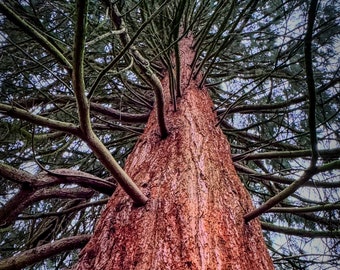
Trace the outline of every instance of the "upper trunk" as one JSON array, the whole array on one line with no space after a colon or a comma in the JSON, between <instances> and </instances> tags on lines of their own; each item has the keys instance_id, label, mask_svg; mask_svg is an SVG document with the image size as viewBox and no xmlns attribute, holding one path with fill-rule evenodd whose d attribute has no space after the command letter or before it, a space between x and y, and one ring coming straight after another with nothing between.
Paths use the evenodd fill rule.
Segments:
<instances>
[{"instance_id":1,"label":"upper trunk","mask_svg":"<svg viewBox=\"0 0 340 270\"><path fill-rule=\"evenodd\" d=\"M216 116L212 110L213 104L206 90L197 88L197 82L189 79L191 71L189 67L193 56L190 46L191 38L181 41L181 63L182 71L181 85L183 96L177 100L177 112L173 110L168 93L169 83L168 75L163 79L162 83L166 93L166 118L170 136L162 140L159 135L155 112L151 114L145 130L126 162L126 171L136 182L150 199L145 207L136 208L121 188L113 195L98 223L93 237L83 251L76 269L235 269L274 269L264 242L259 223L256 219L245 225L243 216L252 209L251 199L237 175L232 162L229 145L221 130L216 124Z\"/></svg>"}]
</instances>

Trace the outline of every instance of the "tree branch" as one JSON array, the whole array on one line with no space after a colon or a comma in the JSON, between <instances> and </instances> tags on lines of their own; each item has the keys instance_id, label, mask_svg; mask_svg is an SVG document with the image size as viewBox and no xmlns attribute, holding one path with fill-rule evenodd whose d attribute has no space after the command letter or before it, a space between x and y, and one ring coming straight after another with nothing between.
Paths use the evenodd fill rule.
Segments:
<instances>
[{"instance_id":1,"label":"tree branch","mask_svg":"<svg viewBox=\"0 0 340 270\"><path fill-rule=\"evenodd\" d=\"M309 6L308 16L307 29L304 42L305 46L304 47L305 58L306 78L307 82L309 103L308 120L310 135L311 142L312 156L311 167L314 167L317 161L318 157L317 141L316 126L316 115L315 117L316 109L316 95L314 79L313 70L312 48L313 32L313 28L316 16L317 11L317 7L318 1L316 0L311 0L310 7Z\"/></svg>"},{"instance_id":2,"label":"tree branch","mask_svg":"<svg viewBox=\"0 0 340 270\"><path fill-rule=\"evenodd\" d=\"M164 102L163 87L159 79L156 75L151 69L149 61L143 57L139 51L131 44L137 36L137 32L132 40L126 30L120 36L123 44L125 48L129 45L130 50L132 55L136 59L135 64L140 71L140 76L146 79L146 81L150 83L154 91L156 100L156 107L157 117L160 133L161 138L167 138L168 132L166 125L164 111ZM124 22L116 6L109 4L111 17L115 25L119 29L124 26ZM150 17L142 26L139 31L145 27L162 9L169 2L165 1Z\"/></svg>"},{"instance_id":3,"label":"tree branch","mask_svg":"<svg viewBox=\"0 0 340 270\"><path fill-rule=\"evenodd\" d=\"M42 126L61 131L78 136L79 135L79 131L78 127L71 123L55 120L45 117L33 114L25 110L15 107L11 105L0 103L0 112L5 114L9 116L15 117L20 119L25 120L31 123Z\"/></svg>"},{"instance_id":4,"label":"tree branch","mask_svg":"<svg viewBox=\"0 0 340 270\"><path fill-rule=\"evenodd\" d=\"M74 40L73 57L73 69L72 78L73 86L75 94L78 111L79 122L81 129L83 133L88 133L91 129L90 113L89 106L89 102L85 94L84 69L84 63L85 39L87 19L87 11L88 1L84 0L77 1L76 14L77 21L76 22L75 36Z\"/></svg>"},{"instance_id":5,"label":"tree branch","mask_svg":"<svg viewBox=\"0 0 340 270\"><path fill-rule=\"evenodd\" d=\"M295 229L288 227L277 226L270 223L265 222L261 222L261 225L262 229L275 232L287 234L285 235L292 235L304 237L315 238L340 238L340 231L326 231L328 232L322 231L308 231L300 229Z\"/></svg>"},{"instance_id":6,"label":"tree branch","mask_svg":"<svg viewBox=\"0 0 340 270\"><path fill-rule=\"evenodd\" d=\"M256 171L242 165L238 163L234 163L234 165L237 170L237 171L245 173L252 177L261 181L265 181L264 180L278 183L290 185L290 184L294 183L295 180L291 178L284 177L270 174L261 174ZM318 181L315 181L311 182L307 182L302 185L305 186L312 187L329 188L340 188L340 181L332 182ZM319 167L316 168L316 173L319 172ZM322 168L324 167L323 165Z\"/></svg>"},{"instance_id":7,"label":"tree branch","mask_svg":"<svg viewBox=\"0 0 340 270\"><path fill-rule=\"evenodd\" d=\"M304 213L321 211L340 210L340 203L336 203L332 204L326 204L317 206L303 207L274 207L267 211L267 212L274 213Z\"/></svg>"},{"instance_id":8,"label":"tree branch","mask_svg":"<svg viewBox=\"0 0 340 270\"><path fill-rule=\"evenodd\" d=\"M28 201L30 197L35 192L32 190L22 189L7 202L4 206L0 208L0 228L3 228L9 226L25 208L29 205Z\"/></svg>"},{"instance_id":9,"label":"tree branch","mask_svg":"<svg viewBox=\"0 0 340 270\"><path fill-rule=\"evenodd\" d=\"M79 235L77 236L73 236L61 239L62 240L56 240L55 242L46 244L20 253L12 257L0 261L0 270L14 270L18 269L19 270L32 264L36 263L45 259L66 251L81 248L91 239L91 235Z\"/></svg>"},{"instance_id":10,"label":"tree branch","mask_svg":"<svg viewBox=\"0 0 340 270\"><path fill-rule=\"evenodd\" d=\"M275 110L287 108L288 107L302 102L306 100L306 96L302 96L297 98L278 103L270 104L249 104L236 106L228 105L231 107L227 109L222 109L217 110L217 113L220 114L225 113L226 110L228 114L237 113L247 113L252 114L257 112L258 113L264 113L262 112L270 113L274 113L275 115L276 111Z\"/></svg>"},{"instance_id":11,"label":"tree branch","mask_svg":"<svg viewBox=\"0 0 340 270\"><path fill-rule=\"evenodd\" d=\"M233 155L233 158L232 156L234 162L240 160L256 160L263 159L284 158L292 158L307 157L312 155L312 150L298 150L296 151L277 151L267 152L248 154L243 154ZM326 159L337 158L340 156L340 148L335 148L333 149L327 149L319 150L318 152L321 157Z\"/></svg>"},{"instance_id":12,"label":"tree branch","mask_svg":"<svg viewBox=\"0 0 340 270\"><path fill-rule=\"evenodd\" d=\"M280 148L292 150L303 150L301 146L285 143L282 141L274 141L272 138L271 140L265 139L259 135L252 134L248 132L239 130L233 126L229 124L225 119L221 123L222 129L224 126L224 133L229 133L235 136L239 136L243 139L241 140L245 140L250 144L254 144L254 140L257 143L267 144L267 146L274 146Z\"/></svg>"},{"instance_id":13,"label":"tree branch","mask_svg":"<svg viewBox=\"0 0 340 270\"><path fill-rule=\"evenodd\" d=\"M124 122L135 123L145 123L149 117L149 113L139 114L128 113L119 111L112 108L106 107L102 105L92 102L90 104L90 108L97 112L101 113L102 114Z\"/></svg>"},{"instance_id":14,"label":"tree branch","mask_svg":"<svg viewBox=\"0 0 340 270\"><path fill-rule=\"evenodd\" d=\"M89 202L79 204L76 206L63 210L56 212L41 213L32 215L23 215L17 218L19 220L40 219L41 218L56 216L60 216L67 215L76 211L89 207L97 206L107 204L109 198L108 198L97 201Z\"/></svg>"},{"instance_id":15,"label":"tree branch","mask_svg":"<svg viewBox=\"0 0 340 270\"><path fill-rule=\"evenodd\" d=\"M338 169L340 169L340 160L335 160L337 161L333 161L317 167L316 168L317 173Z\"/></svg>"},{"instance_id":16,"label":"tree branch","mask_svg":"<svg viewBox=\"0 0 340 270\"><path fill-rule=\"evenodd\" d=\"M32 37L41 45L55 57L58 61L69 69L72 69L72 66L68 59L64 57L63 53L61 52L46 38L33 26L21 18L10 8L4 4L5 3L0 2L0 11L4 13L13 23L17 25L24 30L22 31L25 32Z\"/></svg>"},{"instance_id":17,"label":"tree branch","mask_svg":"<svg viewBox=\"0 0 340 270\"><path fill-rule=\"evenodd\" d=\"M85 94L85 89L83 63L84 57L86 22L87 10L88 1L77 0L77 19L74 44L74 66L72 79L77 103L79 120L82 133L80 137L84 140L104 166L108 169L129 196L134 200L137 205L144 205L148 199L141 191L138 187L119 165L105 146L99 139L92 129L90 117L89 100Z\"/></svg>"},{"instance_id":18,"label":"tree branch","mask_svg":"<svg viewBox=\"0 0 340 270\"><path fill-rule=\"evenodd\" d=\"M117 120L124 122L139 123L145 123L149 116L150 112L140 113L135 113L123 112L119 110L109 107L108 107L93 100L90 103L90 109L93 111L109 117L112 119ZM75 102L75 97L70 95L57 95L52 99L45 97L41 97L27 98L27 97L23 100L16 100L16 104L20 106L25 106L25 108L30 108L41 102L47 104L52 101L56 106L64 105L70 102ZM102 102L105 104L110 103L109 99L113 97L106 96L108 100Z\"/></svg>"},{"instance_id":19,"label":"tree branch","mask_svg":"<svg viewBox=\"0 0 340 270\"><path fill-rule=\"evenodd\" d=\"M104 194L111 196L116 187L115 183L104 180L100 178L84 172L67 169L58 169L50 171L54 174L47 173L49 172L44 172L38 175L39 180L35 185L36 188L40 188L53 185L64 184L69 184L74 183L86 188L90 188Z\"/></svg>"},{"instance_id":20,"label":"tree branch","mask_svg":"<svg viewBox=\"0 0 340 270\"><path fill-rule=\"evenodd\" d=\"M305 184L316 172L315 169L310 168L306 170L305 170L301 177L286 188L285 189L274 196L267 201L256 209L249 213L244 216L245 222L248 222L253 219L262 214L268 210L272 207L280 202L292 194L299 188Z\"/></svg>"},{"instance_id":21,"label":"tree branch","mask_svg":"<svg viewBox=\"0 0 340 270\"><path fill-rule=\"evenodd\" d=\"M17 169L11 166L1 163L0 164L0 175L4 177L5 178L9 179L12 181L21 185L27 186L31 186L32 188L36 182L36 181L35 177L31 174L22 170Z\"/></svg>"},{"instance_id":22,"label":"tree branch","mask_svg":"<svg viewBox=\"0 0 340 270\"><path fill-rule=\"evenodd\" d=\"M310 179L316 172L316 164L318 157L316 126L315 109L316 111L316 102L315 85L313 76L312 47L311 49L313 34L313 27L316 15L317 5L317 0L311 0L309 9L308 16L307 30L305 38L305 51L306 73L308 90L309 106L308 119L310 134L312 154L312 158L309 167L298 180L293 183L288 187L270 199L265 203L253 211L249 213L244 216L246 222L247 222L265 212L278 203L286 198L292 194L300 187Z\"/></svg>"},{"instance_id":23,"label":"tree branch","mask_svg":"<svg viewBox=\"0 0 340 270\"><path fill-rule=\"evenodd\" d=\"M51 187L53 188L36 190L30 189L22 189L5 204L0 210L0 221L1 219L0 227L6 227L10 225L24 209L35 202L46 199L53 198L68 198L85 198L87 199L93 196L94 191L92 189L82 188L59 188Z\"/></svg>"},{"instance_id":24,"label":"tree branch","mask_svg":"<svg viewBox=\"0 0 340 270\"><path fill-rule=\"evenodd\" d=\"M140 206L145 205L148 199L133 181L119 165L113 157L110 152L100 140L91 129L86 135L85 133L83 139L91 149L96 156L98 158L105 168L107 168L112 175L116 180L122 187L127 194L133 199L136 204Z\"/></svg>"}]
</instances>

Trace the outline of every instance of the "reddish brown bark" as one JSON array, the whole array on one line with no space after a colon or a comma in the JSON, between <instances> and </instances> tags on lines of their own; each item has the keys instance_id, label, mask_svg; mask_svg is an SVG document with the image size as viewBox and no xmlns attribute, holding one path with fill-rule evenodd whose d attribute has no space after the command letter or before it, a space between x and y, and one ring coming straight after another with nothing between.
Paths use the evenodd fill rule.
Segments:
<instances>
[{"instance_id":1,"label":"reddish brown bark","mask_svg":"<svg viewBox=\"0 0 340 270\"><path fill-rule=\"evenodd\" d=\"M134 207L131 201L120 188L110 200L97 225L94 235L81 254L79 262L74 269L224 269L273 269L273 265L266 248L258 220L253 220L248 225L244 223L243 216L252 209L251 200L236 173L232 161L228 142L219 127L216 127L216 116L212 110L213 104L206 90L197 89L196 81L187 82L191 71L188 66L194 54L189 48L190 37L181 43L182 61L182 97L178 99L178 111L174 112L167 94L166 99L166 118L170 134L165 140L160 139L154 111L151 115L145 130L126 162L126 171L137 183L150 198L146 206L138 208ZM162 81L164 89L168 89L168 77Z\"/></svg>"}]
</instances>

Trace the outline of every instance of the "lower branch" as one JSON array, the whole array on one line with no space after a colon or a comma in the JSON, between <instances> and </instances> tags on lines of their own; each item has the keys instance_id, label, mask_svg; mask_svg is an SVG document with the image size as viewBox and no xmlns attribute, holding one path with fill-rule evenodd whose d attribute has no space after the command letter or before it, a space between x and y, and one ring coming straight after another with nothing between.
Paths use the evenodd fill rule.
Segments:
<instances>
[{"instance_id":1,"label":"lower branch","mask_svg":"<svg viewBox=\"0 0 340 270\"><path fill-rule=\"evenodd\" d=\"M100 161L103 165L111 174L124 190L133 200L135 204L140 206L145 205L148 199L133 181L127 174L120 166L114 158L110 152L105 146L99 139L93 131L91 131L87 134L84 134L83 140L84 140L95 155Z\"/></svg>"},{"instance_id":2,"label":"lower branch","mask_svg":"<svg viewBox=\"0 0 340 270\"><path fill-rule=\"evenodd\" d=\"M286 198L294 193L298 188L302 186L315 174L315 170L313 170L307 169L300 178L282 191L276 195L271 198L261 206L249 213L244 216L245 222L248 222L253 219L264 213L271 208Z\"/></svg>"},{"instance_id":3,"label":"lower branch","mask_svg":"<svg viewBox=\"0 0 340 270\"><path fill-rule=\"evenodd\" d=\"M265 180L277 183L290 185L297 181L292 178L282 177L284 176L279 176L271 174L264 174L258 173L258 172L240 164L236 162L235 161L234 165L237 170L241 175L242 173L247 175L251 178L257 179L260 181L265 181ZM340 181L334 181L330 182L322 181L317 181L315 180L311 182L306 182L302 185L306 187L321 188L340 188ZM334 168L340 169L340 162L336 161L329 163L316 168L316 172L319 173L325 170L336 169Z\"/></svg>"},{"instance_id":4,"label":"lower branch","mask_svg":"<svg viewBox=\"0 0 340 270\"><path fill-rule=\"evenodd\" d=\"M18 215L22 213L24 209L36 202L43 200L54 198L63 199L76 199L83 198L88 199L92 197L94 193L93 189L83 188L76 188L54 187L50 187L52 188L34 190L28 189L22 189L7 202L4 206L0 208L0 228L9 226L13 222L17 219Z\"/></svg>"},{"instance_id":5,"label":"lower branch","mask_svg":"<svg viewBox=\"0 0 340 270\"><path fill-rule=\"evenodd\" d=\"M33 114L25 110L11 105L0 103L0 112L6 115L18 118L18 119L25 120L29 122L34 124L39 125L50 128L51 129L62 131L66 133L72 134L77 136L79 134L79 130L77 126L71 123L65 122L60 121L45 117L38 115Z\"/></svg>"},{"instance_id":6,"label":"lower branch","mask_svg":"<svg viewBox=\"0 0 340 270\"><path fill-rule=\"evenodd\" d=\"M17 255L0 261L0 270L10 270L21 269L30 265L38 262L50 257L66 251L81 248L89 241L91 235L77 235L79 236L74 236L55 241L56 242L46 244L20 253Z\"/></svg>"}]
</instances>

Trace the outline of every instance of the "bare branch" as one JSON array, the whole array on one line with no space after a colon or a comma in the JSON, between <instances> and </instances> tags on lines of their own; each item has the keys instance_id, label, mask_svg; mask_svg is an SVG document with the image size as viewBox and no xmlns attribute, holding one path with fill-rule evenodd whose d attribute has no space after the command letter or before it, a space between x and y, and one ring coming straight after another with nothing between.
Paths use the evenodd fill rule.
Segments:
<instances>
[{"instance_id":1,"label":"bare branch","mask_svg":"<svg viewBox=\"0 0 340 270\"><path fill-rule=\"evenodd\" d=\"M295 229L288 227L277 226L270 223L265 222L261 222L262 229L275 232L283 233L289 235L294 235L303 237L316 238L325 238L323 237L330 238L340 238L340 231L309 231L301 229Z\"/></svg>"},{"instance_id":2,"label":"bare branch","mask_svg":"<svg viewBox=\"0 0 340 270\"><path fill-rule=\"evenodd\" d=\"M259 153L247 154L242 154L234 155L233 157L233 161L244 160L254 160L280 158L292 158L307 157L312 155L312 150L298 150L296 151L276 151ZM332 149L327 149L319 150L318 152L320 156L321 157L327 159L338 158L340 155L340 148L336 148Z\"/></svg>"},{"instance_id":3,"label":"bare branch","mask_svg":"<svg viewBox=\"0 0 340 270\"><path fill-rule=\"evenodd\" d=\"M139 123L139 122L144 123L146 122L149 116L149 113L141 114L135 114L123 112L107 107L101 105L93 102L90 103L90 108L94 111L98 112L102 114L113 118L122 121L122 122Z\"/></svg>"},{"instance_id":4,"label":"bare branch","mask_svg":"<svg viewBox=\"0 0 340 270\"><path fill-rule=\"evenodd\" d=\"M38 190L28 189L22 189L5 204L0 210L0 221L1 219L0 227L6 227L10 225L24 209L35 202L46 199L53 198L62 198L66 199L73 198L89 198L93 195L94 191L90 189L84 188L51 188L47 189L42 189Z\"/></svg>"},{"instance_id":5,"label":"bare branch","mask_svg":"<svg viewBox=\"0 0 340 270\"><path fill-rule=\"evenodd\" d=\"M77 8L76 17L77 19L75 33L73 55L73 67L72 80L77 104L79 121L82 132L85 133L89 132L91 129L90 112L89 107L89 102L85 94L84 69L84 62L85 41L87 18L87 11L88 1L77 1Z\"/></svg>"},{"instance_id":6,"label":"bare branch","mask_svg":"<svg viewBox=\"0 0 340 270\"><path fill-rule=\"evenodd\" d=\"M4 177L5 178L9 179L14 182L25 186L32 186L34 185L36 180L34 176L31 174L22 170L17 169L11 166L1 163L0 164L0 175Z\"/></svg>"},{"instance_id":7,"label":"bare branch","mask_svg":"<svg viewBox=\"0 0 340 270\"><path fill-rule=\"evenodd\" d=\"M107 203L109 199L110 198L108 198L97 201L84 203L80 204L77 204L79 205L56 212L41 213L32 215L22 215L17 219L24 220L35 219L49 217L54 216L58 216L67 215L74 212L85 208L94 206L103 205Z\"/></svg>"},{"instance_id":8,"label":"bare branch","mask_svg":"<svg viewBox=\"0 0 340 270\"><path fill-rule=\"evenodd\" d=\"M120 30L111 31L104 34L95 38L92 40L85 43L85 46L91 46L98 42L99 41L108 37L112 35L117 35L122 33L126 30L124 29L118 29Z\"/></svg>"},{"instance_id":9,"label":"bare branch","mask_svg":"<svg viewBox=\"0 0 340 270\"><path fill-rule=\"evenodd\" d=\"M78 136L79 135L79 131L78 127L71 123L55 120L45 117L33 114L25 110L15 107L11 105L0 103L0 112L9 116L10 116L24 120L25 120L31 123L42 126L61 131Z\"/></svg>"},{"instance_id":10,"label":"bare branch","mask_svg":"<svg viewBox=\"0 0 340 270\"><path fill-rule=\"evenodd\" d=\"M54 241L53 243L49 243L20 253L10 258L5 259L0 262L0 270L9 270L9 269L13 270L17 269L19 270L30 265L43 260L50 257L66 251L81 248L88 242L92 235L79 235L77 236L73 236Z\"/></svg>"},{"instance_id":11,"label":"bare branch","mask_svg":"<svg viewBox=\"0 0 340 270\"><path fill-rule=\"evenodd\" d=\"M304 49L305 57L306 73L306 77L308 89L309 109L308 114L308 119L310 134L311 143L312 155L311 167L314 167L317 161L318 157L317 139L316 128L316 94L313 70L312 49L313 29L317 11L318 0L311 0L311 1L308 13L308 17L307 30L304 41L305 43Z\"/></svg>"},{"instance_id":12,"label":"bare branch","mask_svg":"<svg viewBox=\"0 0 340 270\"><path fill-rule=\"evenodd\" d=\"M290 185L296 181L295 179L286 177L269 174L263 174L259 173L256 171L242 165L238 163L234 163L236 169L240 172L248 174L249 176L259 180L260 181L271 181L277 183L285 184ZM317 187L324 188L340 188L340 181L329 182L321 181L314 181L310 182L307 182L302 185L305 186L312 187L319 188ZM319 172L319 167L317 167L315 172Z\"/></svg>"},{"instance_id":13,"label":"bare branch","mask_svg":"<svg viewBox=\"0 0 340 270\"><path fill-rule=\"evenodd\" d=\"M269 212L274 213L305 213L312 212L323 211L340 210L340 203L336 203L332 204L324 204L319 206L301 207L274 207L267 211L269 214Z\"/></svg>"},{"instance_id":14,"label":"bare branch","mask_svg":"<svg viewBox=\"0 0 340 270\"><path fill-rule=\"evenodd\" d=\"M116 187L115 183L104 180L100 178L84 172L67 169L58 169L50 171L54 174L44 172L38 175L38 180L34 186L38 188L60 184L70 184L72 183L77 184L83 187L90 188L97 191L107 195L111 196Z\"/></svg>"},{"instance_id":15,"label":"bare branch","mask_svg":"<svg viewBox=\"0 0 340 270\"><path fill-rule=\"evenodd\" d=\"M251 212L247 214L244 216L245 222L249 222L251 220L264 213L277 204L292 194L298 189L302 186L316 173L315 169L310 168L306 170L305 170L301 177L279 193L271 198L263 204Z\"/></svg>"},{"instance_id":16,"label":"bare branch","mask_svg":"<svg viewBox=\"0 0 340 270\"><path fill-rule=\"evenodd\" d=\"M113 157L109 151L92 130L91 130L86 135L85 133L83 139L92 150L96 156L101 162L105 168L107 168L112 175L122 187L127 194L132 198L137 205L145 205L148 199L133 181L127 174L119 165Z\"/></svg>"},{"instance_id":17,"label":"bare branch","mask_svg":"<svg viewBox=\"0 0 340 270\"><path fill-rule=\"evenodd\" d=\"M317 165L316 170L319 174L321 172L333 170L340 169L340 160L335 160L337 161L333 161L320 166L318 166Z\"/></svg>"}]
</instances>

